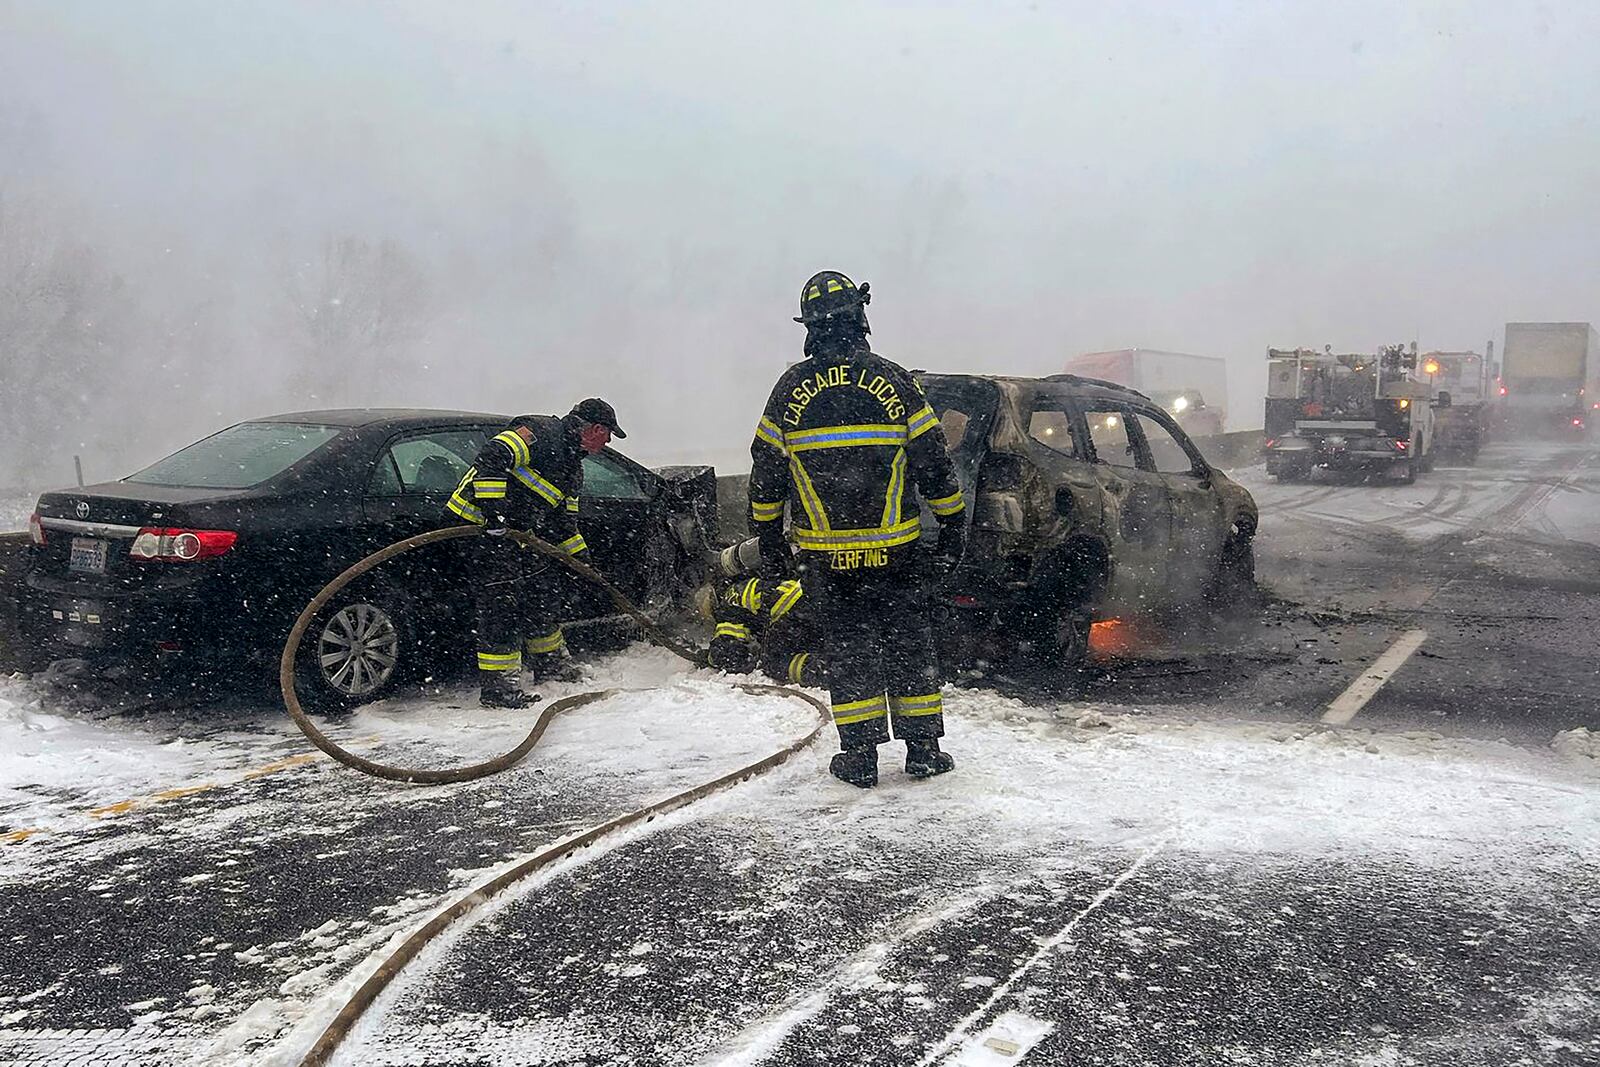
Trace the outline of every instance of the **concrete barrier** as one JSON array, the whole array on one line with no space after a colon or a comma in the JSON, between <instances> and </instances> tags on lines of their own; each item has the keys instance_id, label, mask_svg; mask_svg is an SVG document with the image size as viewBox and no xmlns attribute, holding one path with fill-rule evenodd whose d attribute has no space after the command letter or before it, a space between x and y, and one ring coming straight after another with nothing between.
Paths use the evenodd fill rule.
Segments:
<instances>
[{"instance_id":1,"label":"concrete barrier","mask_svg":"<svg viewBox=\"0 0 1600 1067\"><path fill-rule=\"evenodd\" d=\"M1224 470L1247 466L1262 460L1264 434L1262 430L1256 429L1194 439L1196 445L1210 464Z\"/></svg>"}]
</instances>

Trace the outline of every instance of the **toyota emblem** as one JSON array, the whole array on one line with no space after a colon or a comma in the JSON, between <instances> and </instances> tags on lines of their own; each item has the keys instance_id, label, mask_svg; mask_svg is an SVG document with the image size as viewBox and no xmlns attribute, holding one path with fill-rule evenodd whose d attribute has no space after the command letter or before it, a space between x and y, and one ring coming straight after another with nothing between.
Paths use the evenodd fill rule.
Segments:
<instances>
[{"instance_id":1,"label":"toyota emblem","mask_svg":"<svg viewBox=\"0 0 1600 1067\"><path fill-rule=\"evenodd\" d=\"M90 513L90 508L87 502L81 500L76 504L75 513L80 520L87 519Z\"/></svg>"}]
</instances>

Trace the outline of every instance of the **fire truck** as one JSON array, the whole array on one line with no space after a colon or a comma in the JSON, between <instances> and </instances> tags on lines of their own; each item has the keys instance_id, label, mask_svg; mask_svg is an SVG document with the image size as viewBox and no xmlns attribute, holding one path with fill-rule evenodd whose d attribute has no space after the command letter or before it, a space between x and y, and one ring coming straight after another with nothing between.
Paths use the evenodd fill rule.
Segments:
<instances>
[{"instance_id":1,"label":"fire truck","mask_svg":"<svg viewBox=\"0 0 1600 1067\"><path fill-rule=\"evenodd\" d=\"M1430 387L1420 368L1415 343L1385 346L1376 353L1335 354L1329 345L1321 351L1268 349L1269 373L1264 423L1267 471L1282 481L1306 480L1317 468L1398 476L1407 485L1432 466L1434 429Z\"/></svg>"}]
</instances>

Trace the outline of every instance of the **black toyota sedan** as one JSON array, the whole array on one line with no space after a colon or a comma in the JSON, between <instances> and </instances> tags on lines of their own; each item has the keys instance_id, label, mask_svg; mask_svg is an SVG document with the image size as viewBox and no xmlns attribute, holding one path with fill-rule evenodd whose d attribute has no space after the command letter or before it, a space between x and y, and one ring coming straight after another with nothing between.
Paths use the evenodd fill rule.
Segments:
<instances>
[{"instance_id":1,"label":"black toyota sedan","mask_svg":"<svg viewBox=\"0 0 1600 1067\"><path fill-rule=\"evenodd\" d=\"M26 581L25 621L35 638L65 655L108 662L183 661L221 672L275 664L293 619L327 581L379 547L426 530L457 524L444 504L486 438L506 426L506 415L431 410L357 409L284 414L231 426L118 481L43 494L30 524L33 557ZM372 701L444 656L471 648L472 610L462 541L425 547L386 564L342 593L314 623L300 652L304 694L326 706ZM610 449L586 458L580 521L595 564L639 605L663 605L699 582L716 524L715 474L709 466L648 469ZM567 619L596 619L614 610L602 593L574 578L568 587Z\"/></svg>"}]
</instances>

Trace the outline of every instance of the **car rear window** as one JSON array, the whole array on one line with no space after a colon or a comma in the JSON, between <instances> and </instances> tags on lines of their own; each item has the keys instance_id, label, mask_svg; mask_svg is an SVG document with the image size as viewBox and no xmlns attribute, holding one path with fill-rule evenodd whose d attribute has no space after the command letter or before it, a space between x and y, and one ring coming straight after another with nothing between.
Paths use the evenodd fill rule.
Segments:
<instances>
[{"instance_id":1,"label":"car rear window","mask_svg":"<svg viewBox=\"0 0 1600 1067\"><path fill-rule=\"evenodd\" d=\"M236 425L193 444L124 479L131 483L194 488L241 489L254 487L280 474L342 433L341 427L293 423L261 422Z\"/></svg>"}]
</instances>

